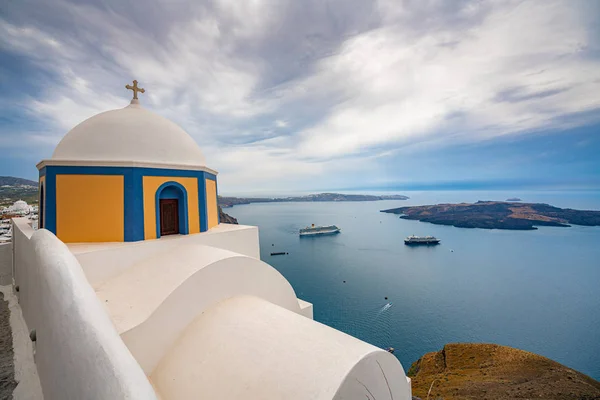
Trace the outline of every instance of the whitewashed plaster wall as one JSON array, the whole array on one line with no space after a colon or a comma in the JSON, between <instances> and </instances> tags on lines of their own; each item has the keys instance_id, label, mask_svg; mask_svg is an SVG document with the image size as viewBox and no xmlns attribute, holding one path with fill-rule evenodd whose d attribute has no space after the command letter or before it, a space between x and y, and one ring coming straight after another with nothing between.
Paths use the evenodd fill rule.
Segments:
<instances>
[{"instance_id":1,"label":"whitewashed plaster wall","mask_svg":"<svg viewBox=\"0 0 600 400\"><path fill-rule=\"evenodd\" d=\"M297 313L302 313L296 294L287 280L271 266L257 259L214 247L192 244L188 242L139 263L122 274L98 287L96 292L102 303L107 307L114 322L124 341L147 374L151 372L182 332L194 319L208 308L224 299L239 295L253 295ZM305 310L311 304L305 302Z\"/></svg>"},{"instance_id":2,"label":"whitewashed plaster wall","mask_svg":"<svg viewBox=\"0 0 600 400\"><path fill-rule=\"evenodd\" d=\"M387 399L391 400L399 398L396 394L405 394L401 399L412 399L412 393L410 379L406 377L400 364L395 357L384 351L378 349L363 357L352 369L347 375L332 400L367 399Z\"/></svg>"},{"instance_id":3,"label":"whitewashed plaster wall","mask_svg":"<svg viewBox=\"0 0 600 400\"><path fill-rule=\"evenodd\" d=\"M2 243L0 246L0 285L7 285L12 284L12 243Z\"/></svg>"},{"instance_id":4,"label":"whitewashed plaster wall","mask_svg":"<svg viewBox=\"0 0 600 400\"><path fill-rule=\"evenodd\" d=\"M37 269L33 260L33 248L30 242L31 237L35 231L29 224L29 221L25 218L13 218L13 278L15 282L15 289L24 318L29 327L37 325L37 320L39 313L39 309L35 305L38 295L38 290L39 278L37 275Z\"/></svg>"},{"instance_id":5,"label":"whitewashed plaster wall","mask_svg":"<svg viewBox=\"0 0 600 400\"><path fill-rule=\"evenodd\" d=\"M222 301L198 316L186 329L152 374L151 378L159 393L166 393L179 400L196 399L195 394L201 392L206 399L227 399L346 400L381 399L411 400L411 391L401 364L393 355L341 332L303 317L284 308L253 296L237 296Z\"/></svg>"},{"instance_id":6,"label":"whitewashed plaster wall","mask_svg":"<svg viewBox=\"0 0 600 400\"><path fill-rule=\"evenodd\" d=\"M16 283L20 286L19 297L25 320L29 329L36 329L35 360L45 400L84 399L156 399L156 395L149 381L119 336L105 310L87 281L79 264L67 247L51 233L42 229L32 234L22 220L14 223L15 267Z\"/></svg>"},{"instance_id":7,"label":"whitewashed plaster wall","mask_svg":"<svg viewBox=\"0 0 600 400\"><path fill-rule=\"evenodd\" d=\"M313 304L303 300L299 299L298 298L298 302L300 307L300 314L308 318L313 319Z\"/></svg>"},{"instance_id":8,"label":"whitewashed plaster wall","mask_svg":"<svg viewBox=\"0 0 600 400\"><path fill-rule=\"evenodd\" d=\"M254 226L227 224L219 224L218 226L211 229L207 233L209 234L195 235L198 238L196 243L223 249L259 259L260 255L259 232L258 227Z\"/></svg>"},{"instance_id":9,"label":"whitewashed plaster wall","mask_svg":"<svg viewBox=\"0 0 600 400\"><path fill-rule=\"evenodd\" d=\"M167 236L160 239L128 243L97 245L92 244L80 245L69 245L69 247L76 256L83 268L88 280L93 287L97 287L99 284L116 276L142 260L153 254L158 254L185 243L205 245L227 250L254 258L260 258L259 236L257 227L240 225L221 224L207 232L183 236Z\"/></svg>"}]
</instances>

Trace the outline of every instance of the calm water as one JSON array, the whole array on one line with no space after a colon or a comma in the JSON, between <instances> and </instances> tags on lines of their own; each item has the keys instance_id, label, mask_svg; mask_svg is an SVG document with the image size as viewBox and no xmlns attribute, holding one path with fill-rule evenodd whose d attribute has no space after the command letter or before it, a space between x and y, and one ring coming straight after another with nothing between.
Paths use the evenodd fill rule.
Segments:
<instances>
[{"instance_id":1,"label":"calm water","mask_svg":"<svg viewBox=\"0 0 600 400\"><path fill-rule=\"evenodd\" d=\"M600 380L600 227L542 228L536 231L510 231L455 228L399 219L396 215L380 213L379 210L403 205L505 198L516 194L461 192L408 193L412 200L350 203L281 203L244 205L225 210L244 224L260 226L261 258L277 268L291 283L299 297L313 303L315 319L380 347L395 347L397 356L406 369L424 353L441 349L447 342L490 342L516 347L549 357ZM578 195L543 192L518 196L528 201L542 201L564 207L600 209L600 194L592 193ZM311 223L339 225L343 232L335 236L299 239L298 230ZM405 246L401 240L410 234L433 235L443 240L440 246L416 248ZM288 251L288 256L269 256L272 251Z\"/></svg>"}]
</instances>

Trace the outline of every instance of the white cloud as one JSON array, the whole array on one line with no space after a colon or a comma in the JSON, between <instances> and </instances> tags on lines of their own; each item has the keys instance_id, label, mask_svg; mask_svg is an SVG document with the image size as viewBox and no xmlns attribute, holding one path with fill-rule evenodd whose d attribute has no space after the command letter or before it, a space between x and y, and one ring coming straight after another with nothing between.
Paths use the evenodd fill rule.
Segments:
<instances>
[{"instance_id":1,"label":"white cloud","mask_svg":"<svg viewBox=\"0 0 600 400\"><path fill-rule=\"evenodd\" d=\"M276 123L274 123L277 128L285 128L289 126L288 122L284 120L279 119L274 122Z\"/></svg>"},{"instance_id":2,"label":"white cloud","mask_svg":"<svg viewBox=\"0 0 600 400\"><path fill-rule=\"evenodd\" d=\"M61 16L68 12L70 24L58 26L43 20L24 23L0 19L0 49L28 58L37 68L53 76L51 81L36 82L39 92L18 99L34 119L48 124L48 142L52 143L73 126L98 112L127 105L129 95L123 86L136 78L147 91L140 101L148 107L181 124L200 144L212 166L222 171L221 186L233 188L265 184L272 187L321 184L342 185L349 171L378 171L378 162L408 149L422 151L426 146L487 140L494 137L560 126L560 118L600 108L600 60L592 55L596 48L592 16L586 13L586 2L554 1L482 1L454 3L424 0L419 2L378 1L369 14L351 2L337 2L334 16L319 1L308 1L300 8L292 1L249 1L217 0L176 6L155 0L137 20L114 5L97 6L56 1L51 11Z\"/></svg>"},{"instance_id":3,"label":"white cloud","mask_svg":"<svg viewBox=\"0 0 600 400\"><path fill-rule=\"evenodd\" d=\"M319 73L298 84L314 88L328 82L326 88L335 92L342 91L348 100L337 105L324 120L302 133L301 153L324 157L345 155L381 145L400 145L429 138L439 140L442 134L453 140L457 139L456 133L461 131L461 140L474 140L546 127L559 117L600 107L600 97L592 95L600 91L600 61L585 58L582 49L592 44L585 26L580 23L580 10L562 2L527 2L516 4L503 3L479 23L466 29L453 31L444 30L428 32L410 42L411 32L402 26L385 27L355 37L344 43L340 52L319 64ZM498 95L515 88L523 92L520 101L503 101ZM453 121L455 114L461 117Z\"/></svg>"},{"instance_id":4,"label":"white cloud","mask_svg":"<svg viewBox=\"0 0 600 400\"><path fill-rule=\"evenodd\" d=\"M44 48L53 52L60 52L63 47L60 42L37 29L30 26L23 26L19 27L6 22L7 21L0 21L0 42L3 47L7 47L19 52L26 53L31 53L34 57L39 50L44 51Z\"/></svg>"}]
</instances>

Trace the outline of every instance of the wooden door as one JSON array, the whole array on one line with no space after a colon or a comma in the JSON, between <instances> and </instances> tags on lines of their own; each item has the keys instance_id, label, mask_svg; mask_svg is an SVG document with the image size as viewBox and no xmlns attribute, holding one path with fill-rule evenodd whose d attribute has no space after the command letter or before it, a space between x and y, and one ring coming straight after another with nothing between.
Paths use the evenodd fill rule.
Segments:
<instances>
[{"instance_id":1,"label":"wooden door","mask_svg":"<svg viewBox=\"0 0 600 400\"><path fill-rule=\"evenodd\" d=\"M178 234L179 232L178 199L160 199L160 232L161 236L165 235Z\"/></svg>"}]
</instances>

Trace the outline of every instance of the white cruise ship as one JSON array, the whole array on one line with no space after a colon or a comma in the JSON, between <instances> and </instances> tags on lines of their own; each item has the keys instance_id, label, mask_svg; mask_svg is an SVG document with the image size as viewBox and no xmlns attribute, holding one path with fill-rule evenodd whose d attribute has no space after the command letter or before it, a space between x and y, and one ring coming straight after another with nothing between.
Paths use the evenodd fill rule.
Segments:
<instances>
[{"instance_id":1,"label":"white cruise ship","mask_svg":"<svg viewBox=\"0 0 600 400\"><path fill-rule=\"evenodd\" d=\"M336 234L340 232L340 228L334 225L326 226L316 226L312 223L311 227L307 227L299 230L299 236L310 236L325 235Z\"/></svg>"},{"instance_id":2,"label":"white cruise ship","mask_svg":"<svg viewBox=\"0 0 600 400\"><path fill-rule=\"evenodd\" d=\"M432 236L422 236L424 237L419 236L411 235L413 236L408 236L404 241L406 245L436 245L440 243L440 240Z\"/></svg>"}]
</instances>

